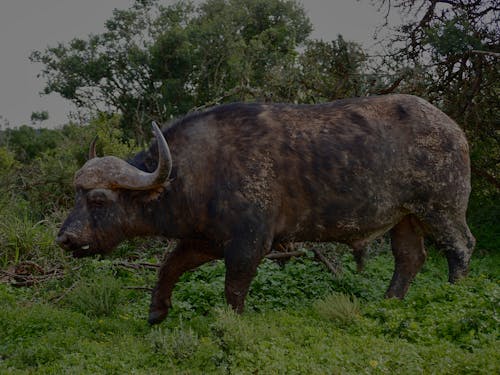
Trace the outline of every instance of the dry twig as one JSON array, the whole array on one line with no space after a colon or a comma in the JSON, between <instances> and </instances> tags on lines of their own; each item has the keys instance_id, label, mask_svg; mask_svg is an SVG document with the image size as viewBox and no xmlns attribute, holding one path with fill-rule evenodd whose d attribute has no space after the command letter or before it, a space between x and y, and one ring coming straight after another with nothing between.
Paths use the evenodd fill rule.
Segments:
<instances>
[{"instance_id":1,"label":"dry twig","mask_svg":"<svg viewBox=\"0 0 500 375\"><path fill-rule=\"evenodd\" d=\"M335 277L339 277L342 273L342 272L341 268L333 265L317 248L311 248L315 255L315 258L324 264L328 269Z\"/></svg>"},{"instance_id":2,"label":"dry twig","mask_svg":"<svg viewBox=\"0 0 500 375\"><path fill-rule=\"evenodd\" d=\"M288 258L307 255L305 251L297 250L299 251L283 252L272 252L266 255L266 258L269 259L273 260L278 259Z\"/></svg>"}]
</instances>

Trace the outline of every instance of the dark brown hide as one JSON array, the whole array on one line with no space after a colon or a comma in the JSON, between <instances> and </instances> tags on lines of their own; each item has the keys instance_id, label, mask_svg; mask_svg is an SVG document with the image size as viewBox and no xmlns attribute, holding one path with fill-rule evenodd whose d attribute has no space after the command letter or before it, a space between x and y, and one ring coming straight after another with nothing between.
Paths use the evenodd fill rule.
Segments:
<instances>
[{"instance_id":1,"label":"dark brown hide","mask_svg":"<svg viewBox=\"0 0 500 375\"><path fill-rule=\"evenodd\" d=\"M152 297L150 323L158 323L167 315L173 286L182 273L213 259L224 258L226 266L226 299L238 311L242 311L245 297L259 263L274 243L313 241L336 241L349 244L360 258L366 245L390 229L396 268L386 296L402 298L425 259L423 236L431 236L446 253L449 266L449 278L452 282L466 274L475 241L464 220L470 191L470 171L467 140L457 124L443 113L422 99L405 94L344 100L318 105L258 104L230 104L189 115L175 122L163 132L171 150L173 166L169 182L153 190L137 191L109 186L89 186L88 181L77 184L76 206L62 227L58 239L62 246L72 250L79 256L108 251L123 239L136 236L159 235L180 240L177 249L167 257ZM137 155L130 163L147 172L153 172L158 162L156 141L150 149Z\"/></svg>"}]
</instances>

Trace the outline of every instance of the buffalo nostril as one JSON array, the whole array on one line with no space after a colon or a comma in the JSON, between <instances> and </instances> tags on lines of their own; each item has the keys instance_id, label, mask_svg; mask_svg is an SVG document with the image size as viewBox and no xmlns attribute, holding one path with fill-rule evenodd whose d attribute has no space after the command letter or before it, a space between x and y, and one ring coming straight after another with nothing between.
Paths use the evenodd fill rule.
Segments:
<instances>
[{"instance_id":1,"label":"buffalo nostril","mask_svg":"<svg viewBox=\"0 0 500 375\"><path fill-rule=\"evenodd\" d=\"M70 236L67 235L67 233L61 233L63 234L59 234L56 239L56 243L61 247L65 249L67 249L70 247L71 241Z\"/></svg>"}]
</instances>

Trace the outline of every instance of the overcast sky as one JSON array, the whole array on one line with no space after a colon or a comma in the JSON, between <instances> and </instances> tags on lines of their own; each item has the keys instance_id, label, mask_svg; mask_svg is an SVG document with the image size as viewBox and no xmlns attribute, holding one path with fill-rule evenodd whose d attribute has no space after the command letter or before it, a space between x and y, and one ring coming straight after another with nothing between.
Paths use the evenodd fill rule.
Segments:
<instances>
[{"instance_id":1,"label":"overcast sky","mask_svg":"<svg viewBox=\"0 0 500 375\"><path fill-rule=\"evenodd\" d=\"M30 62L28 58L31 51L44 49L48 45L54 45L58 42L68 41L75 37L83 37L91 33L101 33L104 29L104 21L111 17L113 8L125 9L129 7L133 0L0 0L0 116L9 121L11 127L29 123L32 111L48 110L50 119L43 124L58 125L68 122L67 115L72 108L71 104L57 95L40 96L39 92L43 89L43 81L35 76L41 71L42 66ZM372 36L376 26L382 21L382 15L378 13L368 0L301 0L314 26L312 37L327 40L335 39L338 34L342 34L345 39L359 42L368 47L373 44ZM165 0L165 4L173 1ZM0 124L5 123L0 118Z\"/></svg>"}]
</instances>

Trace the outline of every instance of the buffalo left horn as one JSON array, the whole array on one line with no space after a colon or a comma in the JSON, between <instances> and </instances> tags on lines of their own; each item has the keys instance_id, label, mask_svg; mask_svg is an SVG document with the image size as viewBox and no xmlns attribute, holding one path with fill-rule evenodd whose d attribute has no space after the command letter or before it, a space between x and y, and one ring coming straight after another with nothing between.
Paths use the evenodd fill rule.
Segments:
<instances>
[{"instance_id":1,"label":"buffalo left horn","mask_svg":"<svg viewBox=\"0 0 500 375\"><path fill-rule=\"evenodd\" d=\"M92 141L89 147L88 161L89 160L93 159L97 156L96 153L96 143L98 139L98 138L97 134Z\"/></svg>"}]
</instances>

